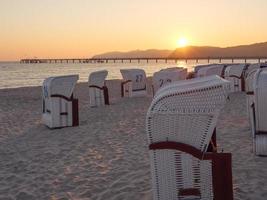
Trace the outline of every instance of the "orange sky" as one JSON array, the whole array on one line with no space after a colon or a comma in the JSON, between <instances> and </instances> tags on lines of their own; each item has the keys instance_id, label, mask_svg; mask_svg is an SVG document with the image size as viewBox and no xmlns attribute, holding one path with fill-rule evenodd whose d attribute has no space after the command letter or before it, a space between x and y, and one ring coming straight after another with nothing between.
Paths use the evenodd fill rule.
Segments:
<instances>
[{"instance_id":1,"label":"orange sky","mask_svg":"<svg viewBox=\"0 0 267 200\"><path fill-rule=\"evenodd\" d=\"M189 45L197 45L228 46L253 43L267 41L267 29L265 21L267 17L267 0L261 0L140 0L129 1L123 0L8 0L0 0L0 60L18 60L22 58L56 58L89 57L95 54L111 51L126 51L138 49L177 49L177 40L182 37L187 38Z\"/></svg>"}]
</instances>

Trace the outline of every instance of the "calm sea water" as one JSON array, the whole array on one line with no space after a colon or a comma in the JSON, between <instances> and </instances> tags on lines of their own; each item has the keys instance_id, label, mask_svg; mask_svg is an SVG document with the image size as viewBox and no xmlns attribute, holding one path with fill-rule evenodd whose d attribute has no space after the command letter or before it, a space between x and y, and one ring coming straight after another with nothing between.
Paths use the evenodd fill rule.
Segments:
<instances>
[{"instance_id":1,"label":"calm sea water","mask_svg":"<svg viewBox=\"0 0 267 200\"><path fill-rule=\"evenodd\" d=\"M153 61L149 61L149 64L145 61L139 63L135 62L129 63L123 62L125 63L116 62L118 63L98 63L94 64L88 63L70 63L36 64L23 64L16 62L0 62L0 89L7 88L14 88L32 86L40 86L45 78L52 76L65 75L75 74L79 74L79 82L87 82L89 74L94 71L99 70L105 69L109 71L108 79L121 79L120 69L127 68L141 68L145 70L148 76L152 76L154 72L158 71L164 68L176 66L183 67L187 67L190 72L194 66L201 64L207 64L207 60L201 60L198 64L194 61L190 61L186 63L184 61L180 61L177 63L169 61L166 64L164 60L157 63ZM224 63L231 62L230 60L223 60ZM218 62L218 60L213 60L214 63ZM235 60L235 62L245 62L241 61ZM252 60L246 62L257 62Z\"/></svg>"}]
</instances>

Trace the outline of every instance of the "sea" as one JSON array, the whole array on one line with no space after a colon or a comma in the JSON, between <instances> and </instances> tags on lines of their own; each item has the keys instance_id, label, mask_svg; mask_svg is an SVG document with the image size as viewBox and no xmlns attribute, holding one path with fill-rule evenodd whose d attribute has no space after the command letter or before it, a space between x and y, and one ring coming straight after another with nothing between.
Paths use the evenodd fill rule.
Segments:
<instances>
[{"instance_id":1,"label":"sea","mask_svg":"<svg viewBox=\"0 0 267 200\"><path fill-rule=\"evenodd\" d=\"M189 60L188 62L182 61L174 62L176 61L168 61L166 64L165 60L160 61L156 62L152 60L148 62L145 60L138 63L138 61L129 63L130 62L124 61L123 63L119 61L107 63L46 63L28 64L16 62L0 62L0 89L11 88L27 87L34 86L41 86L44 80L49 77L54 76L77 74L79 75L79 82L87 82L90 73L96 71L105 69L109 71L107 79L121 79L120 69L138 68L145 69L147 76L152 76L154 72L158 71L165 68L172 67L187 67L189 72L192 71L195 66L199 65L208 64L208 60L199 60L197 63L196 60ZM232 60L222 60L221 63L232 63ZM240 63L244 62L244 60L234 60L235 63ZM253 63L257 62L257 60L247 60L247 62ZM218 63L218 60L210 60L210 63Z\"/></svg>"}]
</instances>

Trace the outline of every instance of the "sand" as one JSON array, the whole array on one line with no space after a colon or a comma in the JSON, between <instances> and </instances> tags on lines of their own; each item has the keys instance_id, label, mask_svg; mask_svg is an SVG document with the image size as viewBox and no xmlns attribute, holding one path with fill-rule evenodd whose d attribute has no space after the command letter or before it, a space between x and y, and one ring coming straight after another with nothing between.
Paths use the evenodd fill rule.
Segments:
<instances>
[{"instance_id":1,"label":"sand","mask_svg":"<svg viewBox=\"0 0 267 200\"><path fill-rule=\"evenodd\" d=\"M76 200L152 200L150 169L145 128L145 115L153 97L129 98L120 98L120 85L118 80L108 81L112 105L95 108L89 108L88 88L86 83L79 83L76 88L75 94L79 99L80 126L60 129L51 130L41 124L41 87L34 87L0 90L0 200L14 199L21 200L41 199L61 200L65 199ZM219 148L233 154L233 178L235 199L244 199L267 200L267 157L256 157L252 151L252 141L246 111L246 98L244 93L234 93L230 98L218 121L217 134Z\"/></svg>"}]
</instances>

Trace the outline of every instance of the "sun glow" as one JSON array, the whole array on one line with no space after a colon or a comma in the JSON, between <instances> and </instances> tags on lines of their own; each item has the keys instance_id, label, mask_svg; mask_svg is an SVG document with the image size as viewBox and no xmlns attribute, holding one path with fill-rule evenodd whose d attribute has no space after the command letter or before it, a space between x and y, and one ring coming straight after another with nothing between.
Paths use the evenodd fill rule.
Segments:
<instances>
[{"instance_id":1,"label":"sun glow","mask_svg":"<svg viewBox=\"0 0 267 200\"><path fill-rule=\"evenodd\" d=\"M177 42L177 46L180 47L186 47L188 45L188 41L185 37L181 37Z\"/></svg>"}]
</instances>

